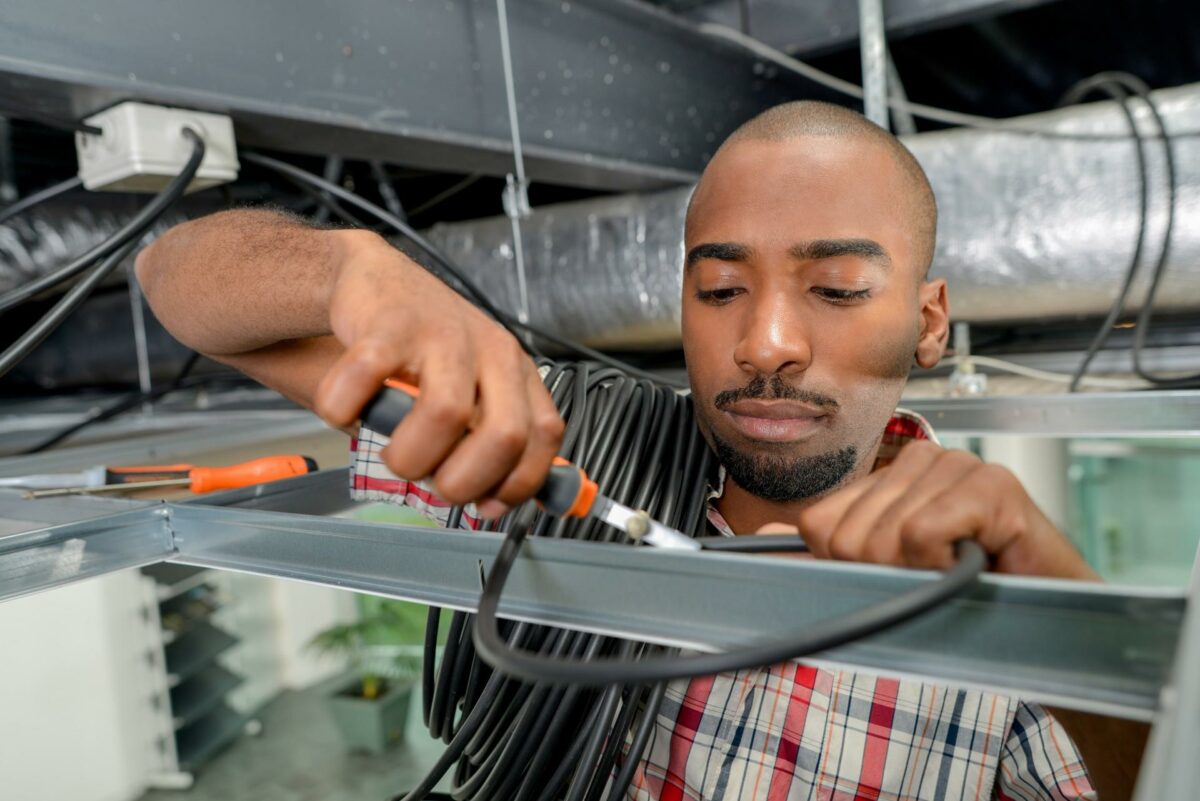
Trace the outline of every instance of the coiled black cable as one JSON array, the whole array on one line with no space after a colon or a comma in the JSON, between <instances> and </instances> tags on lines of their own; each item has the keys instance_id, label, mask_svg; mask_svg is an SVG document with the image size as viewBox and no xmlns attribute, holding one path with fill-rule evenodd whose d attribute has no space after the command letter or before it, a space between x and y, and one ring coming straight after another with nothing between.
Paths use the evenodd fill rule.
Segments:
<instances>
[{"instance_id":1,"label":"coiled black cable","mask_svg":"<svg viewBox=\"0 0 1200 801\"><path fill-rule=\"evenodd\" d=\"M448 749L427 777L403 797L408 801L422 798L455 766L452 796L460 801L546 801L562 798L584 801L622 797L652 732L664 687L636 685L601 689L531 685L496 672L478 658L472 638L472 616L459 612L453 616L440 663L435 658L439 610L430 610L423 678L423 706L431 735L448 740ZM658 520L699 537L706 532L703 491L714 479L715 461L695 426L690 402L672 389L602 364L540 362L546 384L567 424L561 453L587 471L607 496L649 512ZM660 647L530 624L501 622L500 634L513 646L554 659L591 660L609 657L641 658L664 651ZM597 521L549 519L532 504L518 508L490 528L525 527L538 536L627 544L627 535ZM462 508L455 508L447 522L453 526L462 519Z\"/></svg>"}]
</instances>

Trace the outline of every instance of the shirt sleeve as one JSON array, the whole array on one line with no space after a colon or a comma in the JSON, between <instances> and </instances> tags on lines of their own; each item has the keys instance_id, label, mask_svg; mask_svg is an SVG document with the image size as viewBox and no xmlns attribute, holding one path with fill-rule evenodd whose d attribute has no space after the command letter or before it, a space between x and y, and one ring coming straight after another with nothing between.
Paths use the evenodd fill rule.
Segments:
<instances>
[{"instance_id":1,"label":"shirt sleeve","mask_svg":"<svg viewBox=\"0 0 1200 801\"><path fill-rule=\"evenodd\" d=\"M1076 746L1060 723L1039 705L1019 702L1006 741L1001 750L994 797L999 801L1096 801L1097 797Z\"/></svg>"},{"instance_id":2,"label":"shirt sleeve","mask_svg":"<svg viewBox=\"0 0 1200 801\"><path fill-rule=\"evenodd\" d=\"M428 482L415 482L397 477L385 466L380 457L380 452L390 438L361 426L358 436L351 439L350 480L350 489L352 500L360 502L384 502L407 506L442 526L446 525L452 505L442 499L435 494ZM474 505L466 505L460 527L472 530L480 529L482 525Z\"/></svg>"}]
</instances>

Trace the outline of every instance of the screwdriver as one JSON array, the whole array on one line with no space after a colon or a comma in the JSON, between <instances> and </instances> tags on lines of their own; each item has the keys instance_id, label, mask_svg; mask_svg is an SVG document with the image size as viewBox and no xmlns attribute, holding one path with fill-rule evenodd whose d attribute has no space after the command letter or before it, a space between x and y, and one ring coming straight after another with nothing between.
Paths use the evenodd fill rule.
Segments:
<instances>
[{"instance_id":1,"label":"screwdriver","mask_svg":"<svg viewBox=\"0 0 1200 801\"><path fill-rule=\"evenodd\" d=\"M634 510L599 493L597 484L589 478L583 470L562 457L556 457L544 484L534 496L541 508L550 514L561 517L595 518L626 532L631 538L658 547L700 551L700 544L681 532L652 519L645 512ZM417 388L395 379L387 379L384 387L366 406L361 416L362 422L373 431L389 435L412 409L419 392Z\"/></svg>"},{"instance_id":2,"label":"screwdriver","mask_svg":"<svg viewBox=\"0 0 1200 801\"><path fill-rule=\"evenodd\" d=\"M223 467L200 467L187 464L109 468L105 470L105 477L113 479L108 483L89 486L73 486L25 492L26 498L38 498L77 494L90 494L164 487L185 486L196 494L243 487L315 472L319 466L311 457L296 455L275 455Z\"/></svg>"}]
</instances>

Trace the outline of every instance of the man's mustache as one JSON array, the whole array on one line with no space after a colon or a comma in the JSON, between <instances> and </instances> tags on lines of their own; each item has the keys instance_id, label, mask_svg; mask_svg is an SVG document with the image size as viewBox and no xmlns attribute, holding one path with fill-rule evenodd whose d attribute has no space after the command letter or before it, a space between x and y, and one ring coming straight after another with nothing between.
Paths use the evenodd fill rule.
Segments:
<instances>
[{"instance_id":1,"label":"man's mustache","mask_svg":"<svg viewBox=\"0 0 1200 801\"><path fill-rule=\"evenodd\" d=\"M745 387L723 391L717 394L714 399L715 408L723 410L737 402L744 400L792 400L826 408L831 412L839 408L838 402L827 395L795 387L785 381L782 376L775 374L770 376L762 375L755 376Z\"/></svg>"}]
</instances>

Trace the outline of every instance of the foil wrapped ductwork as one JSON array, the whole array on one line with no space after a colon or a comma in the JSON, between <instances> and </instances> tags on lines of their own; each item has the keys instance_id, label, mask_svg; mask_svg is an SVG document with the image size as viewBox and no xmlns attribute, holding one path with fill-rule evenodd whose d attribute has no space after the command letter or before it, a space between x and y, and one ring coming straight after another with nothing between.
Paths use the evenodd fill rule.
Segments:
<instances>
[{"instance_id":1,"label":"foil wrapped ductwork","mask_svg":"<svg viewBox=\"0 0 1200 801\"><path fill-rule=\"evenodd\" d=\"M1010 120L1013 127L1076 135L1117 135L1110 138L1071 138L982 129L960 129L905 137L904 141L925 168L939 201L938 244L931 275L947 278L953 319L977 323L1015 322L1103 315L1115 297L1131 260L1141 216L1135 139L1127 138L1127 119L1113 102L1084 105ZM684 218L690 187L650 194L618 196L538 208L522 225L531 321L563 335L602 346L666 348L678 346ZM1166 274L1155 307L1174 312L1200 310L1200 86L1192 85L1153 93L1168 129L1176 170L1175 222ZM504 307L515 312L519 306L509 220L495 218L435 226L429 235ZM1127 306L1132 312L1142 303L1155 257L1162 248L1167 206L1163 143L1145 104L1135 99L1130 106L1145 137L1150 200L1143 265Z\"/></svg>"},{"instance_id":2,"label":"foil wrapped ductwork","mask_svg":"<svg viewBox=\"0 0 1200 801\"><path fill-rule=\"evenodd\" d=\"M143 195L79 192L44 202L0 224L0 293L57 270L105 240L127 223L149 199ZM217 208L214 204L192 204L186 213L177 206L164 215L144 234L142 242L148 243L173 225L190 217Z\"/></svg>"}]
</instances>

